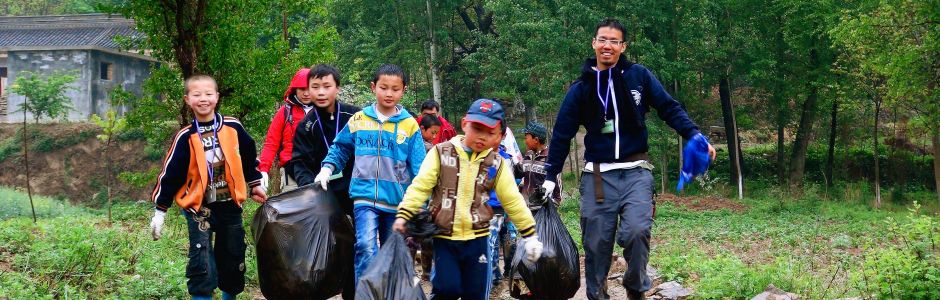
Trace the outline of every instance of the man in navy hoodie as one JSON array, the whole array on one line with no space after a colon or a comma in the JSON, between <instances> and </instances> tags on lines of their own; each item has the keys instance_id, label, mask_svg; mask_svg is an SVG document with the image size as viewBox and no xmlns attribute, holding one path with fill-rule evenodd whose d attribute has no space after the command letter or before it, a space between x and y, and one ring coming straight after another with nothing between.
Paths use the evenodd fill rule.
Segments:
<instances>
[{"instance_id":1,"label":"man in navy hoodie","mask_svg":"<svg viewBox=\"0 0 940 300\"><path fill-rule=\"evenodd\" d=\"M588 131L584 138L586 163L580 189L582 193L581 210L582 241L585 249L585 268L588 299L608 299L606 281L610 266L614 237L623 248L629 266L622 280L630 299L643 299L643 293L651 288L651 280L646 274L654 209L653 191L654 183L648 156L648 133L645 127L645 117L650 108L655 108L659 117L687 140L701 134L679 103L668 94L655 76L644 66L630 62L622 54L626 47L624 26L615 19L605 19L598 24L591 43L596 56L585 60L580 78L569 88L556 119L546 165L546 180L542 186L549 198L556 185L553 180L562 171L571 141L581 125ZM715 158L714 148L708 145L710 157Z\"/></svg>"}]
</instances>

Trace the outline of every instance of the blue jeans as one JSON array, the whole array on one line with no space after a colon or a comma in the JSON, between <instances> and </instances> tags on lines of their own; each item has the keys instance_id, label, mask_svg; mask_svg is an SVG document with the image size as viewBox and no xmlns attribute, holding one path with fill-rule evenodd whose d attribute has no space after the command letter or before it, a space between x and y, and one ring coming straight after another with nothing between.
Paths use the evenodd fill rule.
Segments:
<instances>
[{"instance_id":1,"label":"blue jeans","mask_svg":"<svg viewBox=\"0 0 940 300\"><path fill-rule=\"evenodd\" d=\"M377 208L364 206L354 208L355 236L356 236L355 251L355 268L356 282L368 267L372 259L377 253L379 249L379 244L384 242L390 234L392 226L395 220L395 214L382 211Z\"/></svg>"},{"instance_id":2,"label":"blue jeans","mask_svg":"<svg viewBox=\"0 0 940 300\"><path fill-rule=\"evenodd\" d=\"M216 288L231 295L237 295L243 291L245 284L245 255L246 251L245 234L242 221L242 209L233 201L211 203L205 206L210 212L208 217L209 229L205 231L200 230L193 214L184 210L183 214L187 222L189 237L189 248L188 255L189 259L186 270L188 292L195 298L199 296L211 296ZM213 236L215 235L213 246Z\"/></svg>"},{"instance_id":3,"label":"blue jeans","mask_svg":"<svg viewBox=\"0 0 940 300\"><path fill-rule=\"evenodd\" d=\"M488 245L490 252L491 276L489 281L495 282L501 279L503 274L499 267L499 251L501 246L503 248L504 258L504 267L508 273L515 250L516 229L513 224L506 218L504 213L501 208L494 208L494 215L490 222L490 234L488 238Z\"/></svg>"}]
</instances>

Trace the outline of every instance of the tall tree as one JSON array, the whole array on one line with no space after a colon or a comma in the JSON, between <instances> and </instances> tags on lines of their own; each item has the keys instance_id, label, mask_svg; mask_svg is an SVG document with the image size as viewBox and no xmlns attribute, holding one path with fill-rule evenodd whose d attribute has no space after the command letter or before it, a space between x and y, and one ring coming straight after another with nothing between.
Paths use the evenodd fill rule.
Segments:
<instances>
[{"instance_id":1,"label":"tall tree","mask_svg":"<svg viewBox=\"0 0 940 300\"><path fill-rule=\"evenodd\" d=\"M27 194L30 202L34 223L37 222L32 196L29 151L29 129L27 125L27 112L34 119L34 127L38 127L39 121L45 117L52 119L65 117L71 109L71 100L65 93L76 89L70 84L78 78L73 74L57 72L44 76L28 71L18 73L15 83L11 86L10 91L26 98L19 108L23 112L22 143L26 181Z\"/></svg>"},{"instance_id":2,"label":"tall tree","mask_svg":"<svg viewBox=\"0 0 940 300\"><path fill-rule=\"evenodd\" d=\"M940 138L940 98L940 19L937 15L940 5L937 1L925 1L904 0L900 1L866 1L842 16L830 32L835 39L848 53L847 59L857 62L858 67L855 73L868 78L884 78L884 95L876 95L890 101L901 99L916 99L915 105L904 106L917 114L915 118L931 133L933 144L935 187L940 191Z\"/></svg>"}]
</instances>

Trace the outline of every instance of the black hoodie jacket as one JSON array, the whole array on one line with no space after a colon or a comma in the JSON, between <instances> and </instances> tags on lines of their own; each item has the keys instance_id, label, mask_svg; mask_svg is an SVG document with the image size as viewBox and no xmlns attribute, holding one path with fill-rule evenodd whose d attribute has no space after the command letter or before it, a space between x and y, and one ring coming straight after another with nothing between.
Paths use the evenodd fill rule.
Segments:
<instances>
[{"instance_id":1,"label":"black hoodie jacket","mask_svg":"<svg viewBox=\"0 0 940 300\"><path fill-rule=\"evenodd\" d=\"M319 107L315 107L316 112L310 111L297 127L293 142L293 151L290 163L293 170L293 177L300 186L313 183L315 177L320 170L322 162L328 153L329 147L326 143L332 144L337 132L347 125L348 120L361 108L338 102L338 121L334 115ZM350 160L343 172L343 178L330 182L330 190L346 190L351 176L352 160Z\"/></svg>"},{"instance_id":2,"label":"black hoodie jacket","mask_svg":"<svg viewBox=\"0 0 940 300\"><path fill-rule=\"evenodd\" d=\"M569 153L571 139L574 138L580 126L584 126L587 131L584 141L585 147L585 161L603 163L626 162L630 155L648 152L648 134L645 124L646 113L650 111L650 107L655 108L660 118L687 140L699 133L698 127L691 121L679 103L668 94L655 76L646 67L630 62L622 54L616 65L608 70L599 72L595 70L596 59L592 57L585 60L580 78L569 88L556 119L549 147L549 154L546 165L546 177L550 179L556 177L562 170L565 160ZM614 125L614 133L602 133L606 116L606 120L612 120ZM608 82L614 82L614 92L607 96ZM605 98L609 98L606 113L601 100Z\"/></svg>"}]
</instances>

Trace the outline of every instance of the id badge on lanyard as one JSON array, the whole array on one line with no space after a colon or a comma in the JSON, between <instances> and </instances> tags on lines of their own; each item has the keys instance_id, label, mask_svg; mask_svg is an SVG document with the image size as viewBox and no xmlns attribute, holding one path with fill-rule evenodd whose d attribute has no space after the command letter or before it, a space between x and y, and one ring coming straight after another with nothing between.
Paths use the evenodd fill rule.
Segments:
<instances>
[{"instance_id":1,"label":"id badge on lanyard","mask_svg":"<svg viewBox=\"0 0 940 300\"><path fill-rule=\"evenodd\" d=\"M598 98L602 105L603 110L604 125L600 131L605 134L614 133L614 124L613 120L607 119L607 110L611 94L611 90L613 86L612 74L608 79L608 83L606 97L602 97L600 91L600 80L597 81ZM598 80L600 77L600 71L598 71Z\"/></svg>"},{"instance_id":2,"label":"id badge on lanyard","mask_svg":"<svg viewBox=\"0 0 940 300\"><path fill-rule=\"evenodd\" d=\"M206 159L208 178L208 183L204 195L204 203L207 204L217 202L217 189L215 181L213 161L210 160L207 154ZM213 126L208 129L213 131L213 135L210 139L209 148L212 153L214 160L218 161L219 160L217 156L221 151L221 147L217 153L216 146L219 142L218 137L218 129L220 124L217 125L217 120L213 120ZM194 120L197 129L197 133L201 135L202 133L197 121Z\"/></svg>"},{"instance_id":3,"label":"id badge on lanyard","mask_svg":"<svg viewBox=\"0 0 940 300\"><path fill-rule=\"evenodd\" d=\"M613 120L607 120L604 122L604 126L602 128L601 132L606 134L607 133L614 133L614 127Z\"/></svg>"}]
</instances>

